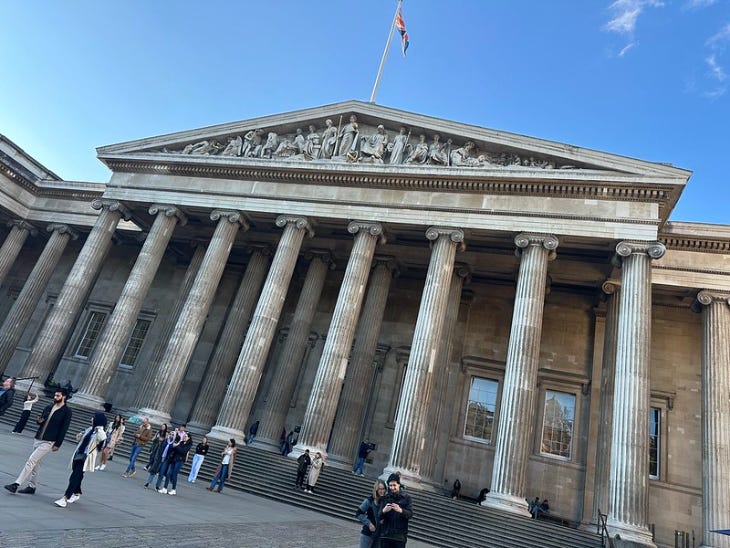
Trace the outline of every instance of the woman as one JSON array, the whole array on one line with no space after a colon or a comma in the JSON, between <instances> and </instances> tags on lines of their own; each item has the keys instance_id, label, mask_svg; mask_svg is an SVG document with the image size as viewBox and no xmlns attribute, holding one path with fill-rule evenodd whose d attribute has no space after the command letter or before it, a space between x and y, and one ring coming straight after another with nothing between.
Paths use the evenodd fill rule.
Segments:
<instances>
[{"instance_id":1,"label":"woman","mask_svg":"<svg viewBox=\"0 0 730 548\"><path fill-rule=\"evenodd\" d=\"M23 410L20 417L13 430L13 433L22 433L27 421L30 416L33 404L37 402L39 398L38 394L34 394L29 392L26 395L25 401L23 403Z\"/></svg>"},{"instance_id":2,"label":"woman","mask_svg":"<svg viewBox=\"0 0 730 548\"><path fill-rule=\"evenodd\" d=\"M313 488L318 480L320 473L324 466L324 459L322 456L321 452L317 451L314 458L312 461L307 479L307 487L305 491L310 494L313 494Z\"/></svg>"},{"instance_id":3,"label":"woman","mask_svg":"<svg viewBox=\"0 0 730 548\"><path fill-rule=\"evenodd\" d=\"M177 478L180 470L187 461L188 454L192 444L192 439L187 432L182 432L182 439L173 443L173 445L168 451L167 459L168 463L167 470L165 476L165 483L163 489L157 491L165 494L176 495ZM171 487L169 491L166 489L171 481Z\"/></svg>"},{"instance_id":4,"label":"woman","mask_svg":"<svg viewBox=\"0 0 730 548\"><path fill-rule=\"evenodd\" d=\"M62 498L53 502L58 506L64 508L70 503L77 501L80 497L82 493L81 486L85 471L93 472L95 467L95 463L97 452L97 445L106 439L106 433L104 429L107 423L106 416L102 413L96 413L92 420L92 426L77 435L77 440L80 440L72 457L71 465L72 471L67 488Z\"/></svg>"},{"instance_id":5,"label":"woman","mask_svg":"<svg viewBox=\"0 0 730 548\"><path fill-rule=\"evenodd\" d=\"M225 481L230 478L237 453L236 443L234 439L230 439L228 444L222 452L222 460L211 482L210 486L205 489L213 492L217 483L218 486L217 492L222 492Z\"/></svg>"},{"instance_id":6,"label":"woman","mask_svg":"<svg viewBox=\"0 0 730 548\"><path fill-rule=\"evenodd\" d=\"M101 463L98 469L102 472L106 467L107 461L112 460L115 447L122 439L125 428L125 421L118 413L115 417L114 421L108 428L106 442L102 452Z\"/></svg>"},{"instance_id":7,"label":"woman","mask_svg":"<svg viewBox=\"0 0 730 548\"><path fill-rule=\"evenodd\" d=\"M374 482L372 493L361 502L356 513L356 517L363 525L360 536L360 548L369 548L375 544L376 540L377 517L380 501L387 493L387 488L383 480L379 479Z\"/></svg>"},{"instance_id":8,"label":"woman","mask_svg":"<svg viewBox=\"0 0 730 548\"><path fill-rule=\"evenodd\" d=\"M209 450L208 438L204 436L201 442L196 447L192 462L191 468L188 479L188 482L195 483L196 479L205 457Z\"/></svg>"},{"instance_id":9,"label":"woman","mask_svg":"<svg viewBox=\"0 0 730 548\"><path fill-rule=\"evenodd\" d=\"M167 466L167 455L173 444L174 438L174 432L170 432L164 439L159 441L156 449L152 456L151 461L147 468L148 474L147 480L143 486L146 490L154 480L156 475L160 475L157 481L157 484L161 485L162 478L165 475ZM156 484L156 489L159 488Z\"/></svg>"},{"instance_id":10,"label":"woman","mask_svg":"<svg viewBox=\"0 0 730 548\"><path fill-rule=\"evenodd\" d=\"M147 464L144 468L147 472L152 466L156 457L160 444L166 440L168 427L167 428L167 424L163 423L159 430L153 438L150 449L150 456Z\"/></svg>"}]
</instances>

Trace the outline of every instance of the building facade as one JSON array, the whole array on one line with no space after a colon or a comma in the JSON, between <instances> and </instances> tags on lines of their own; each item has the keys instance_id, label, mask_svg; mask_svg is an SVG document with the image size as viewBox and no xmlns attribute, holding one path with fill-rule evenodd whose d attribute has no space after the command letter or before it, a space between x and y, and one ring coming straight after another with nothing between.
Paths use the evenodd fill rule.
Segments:
<instances>
[{"instance_id":1,"label":"building facade","mask_svg":"<svg viewBox=\"0 0 730 548\"><path fill-rule=\"evenodd\" d=\"M351 467L362 439L377 444L368 463L370 472L399 471L410 488L445 490L458 478L468 496L490 487L485 506L527 515L526 498L547 498L556 513L589 526L604 512L611 532L644 545L673 545L674 530L694 530L705 546L730 546L714 529L730 527L730 433L730 227L667 220L691 174L686 170L353 101L103 147L97 153L113 174L106 184L63 181L7 139L0 137L0 315L0 368L5 374L71 383L79 389L72 401L95 409L104 403L163 422L182 422L213 437L242 439L251 423L260 421L255 446L278 452L281 433L300 428L293 456L307 448L325 451L332 466Z\"/></svg>"}]
</instances>

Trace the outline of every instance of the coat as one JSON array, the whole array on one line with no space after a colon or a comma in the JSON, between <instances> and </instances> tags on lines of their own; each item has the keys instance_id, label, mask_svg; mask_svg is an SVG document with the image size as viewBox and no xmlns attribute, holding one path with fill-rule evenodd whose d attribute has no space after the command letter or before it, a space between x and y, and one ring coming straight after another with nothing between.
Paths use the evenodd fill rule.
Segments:
<instances>
[{"instance_id":1,"label":"coat","mask_svg":"<svg viewBox=\"0 0 730 548\"><path fill-rule=\"evenodd\" d=\"M3 415L12 405L14 398L15 392L15 388L8 388L0 397L0 415Z\"/></svg>"},{"instance_id":2,"label":"coat","mask_svg":"<svg viewBox=\"0 0 730 548\"><path fill-rule=\"evenodd\" d=\"M389 494L381 499L379 507L378 518L380 523L379 534L379 538L393 540L403 542L407 541L408 523L413 514L410 496L402 490L397 495ZM383 512L384 506L389 503L395 503L399 505L403 511L399 513L393 510L387 512Z\"/></svg>"},{"instance_id":3,"label":"coat","mask_svg":"<svg viewBox=\"0 0 730 548\"><path fill-rule=\"evenodd\" d=\"M312 460L311 466L307 480L307 484L310 486L314 486L318 480L320 473L324 466L324 461L323 457L319 457L315 456Z\"/></svg>"},{"instance_id":4,"label":"coat","mask_svg":"<svg viewBox=\"0 0 730 548\"><path fill-rule=\"evenodd\" d=\"M96 464L96 458L98 454L98 447L101 442L105 441L106 437L106 433L103 426L97 426L86 448L87 451L83 469L84 472L94 472ZM71 468L73 463L74 457L78 452L84 437L93 428L90 427L76 435L76 438L78 443L69 463L69 468Z\"/></svg>"}]
</instances>

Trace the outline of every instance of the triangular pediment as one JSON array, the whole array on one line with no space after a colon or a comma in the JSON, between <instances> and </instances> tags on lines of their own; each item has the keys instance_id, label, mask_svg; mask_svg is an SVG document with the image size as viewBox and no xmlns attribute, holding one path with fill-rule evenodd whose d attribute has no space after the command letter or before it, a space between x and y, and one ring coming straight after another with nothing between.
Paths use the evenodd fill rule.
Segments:
<instances>
[{"instance_id":1,"label":"triangular pediment","mask_svg":"<svg viewBox=\"0 0 730 548\"><path fill-rule=\"evenodd\" d=\"M114 170L114 161L124 157L154 157L157 161L184 162L215 158L232 164L317 166L328 165L339 167L361 165L377 170L379 165L390 171L398 166L407 171L421 169L458 171L463 175L500 171L505 173L542 172L544 177L548 171L592 171L687 181L689 172L663 164L647 162L568 145L405 112L369 103L349 101L331 105L159 136L98 148L98 156Z\"/></svg>"}]
</instances>

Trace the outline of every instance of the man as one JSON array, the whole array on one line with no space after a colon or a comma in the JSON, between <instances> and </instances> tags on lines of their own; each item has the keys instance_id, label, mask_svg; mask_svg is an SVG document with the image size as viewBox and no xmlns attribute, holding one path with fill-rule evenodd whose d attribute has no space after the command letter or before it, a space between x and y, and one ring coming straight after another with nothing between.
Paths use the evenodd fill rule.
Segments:
<instances>
[{"instance_id":1,"label":"man","mask_svg":"<svg viewBox=\"0 0 730 548\"><path fill-rule=\"evenodd\" d=\"M144 417L140 426L135 433L134 441L131 450L129 463L126 470L122 475L124 477L132 477L136 474L135 463L138 456L147 442L151 439L153 434L148 417Z\"/></svg>"},{"instance_id":2,"label":"man","mask_svg":"<svg viewBox=\"0 0 730 548\"><path fill-rule=\"evenodd\" d=\"M35 437L33 450L15 482L4 486L10 493L34 494L37 488L41 461L47 453L58 451L65 437L71 421L72 412L66 404L67 392L61 387L54 393L53 402L46 407L37 420L39 427ZM28 485L23 489L18 488L28 480Z\"/></svg>"},{"instance_id":3,"label":"man","mask_svg":"<svg viewBox=\"0 0 730 548\"><path fill-rule=\"evenodd\" d=\"M311 458L309 454L309 449L305 449L304 453L297 458L298 465L297 472L296 482L295 486L304 490L304 479L308 468L311 464Z\"/></svg>"},{"instance_id":4,"label":"man","mask_svg":"<svg viewBox=\"0 0 730 548\"><path fill-rule=\"evenodd\" d=\"M400 478L399 474L391 474L388 478L388 494L381 501L378 514L378 519L380 523L380 548L404 548L407 542L408 522L413 515L410 496L401 489Z\"/></svg>"},{"instance_id":5,"label":"man","mask_svg":"<svg viewBox=\"0 0 730 548\"><path fill-rule=\"evenodd\" d=\"M2 416L12 405L14 399L15 391L14 386L15 382L15 378L9 378L4 381L0 390L0 416Z\"/></svg>"},{"instance_id":6,"label":"man","mask_svg":"<svg viewBox=\"0 0 730 548\"><path fill-rule=\"evenodd\" d=\"M358 459L352 471L353 474L359 474L360 476L364 476L363 469L365 461L368 455L374 448L372 444L367 441L363 441L360 445L358 453Z\"/></svg>"}]
</instances>

